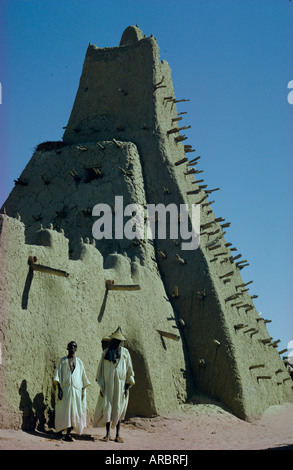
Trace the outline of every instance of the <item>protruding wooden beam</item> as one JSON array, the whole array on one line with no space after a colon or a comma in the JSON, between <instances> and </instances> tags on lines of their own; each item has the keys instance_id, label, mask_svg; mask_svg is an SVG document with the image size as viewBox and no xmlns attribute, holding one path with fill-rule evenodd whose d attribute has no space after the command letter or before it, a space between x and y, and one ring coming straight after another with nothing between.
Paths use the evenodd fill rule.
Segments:
<instances>
[{"instance_id":1,"label":"protruding wooden beam","mask_svg":"<svg viewBox=\"0 0 293 470\"><path fill-rule=\"evenodd\" d=\"M178 341L180 340L180 336L178 335L160 330L157 329L157 331L161 336L166 337L173 340Z\"/></svg>"},{"instance_id":2,"label":"protruding wooden beam","mask_svg":"<svg viewBox=\"0 0 293 470\"><path fill-rule=\"evenodd\" d=\"M267 339L263 339L260 341L264 344L266 344L270 343L272 338L265 338Z\"/></svg>"},{"instance_id":3,"label":"protruding wooden beam","mask_svg":"<svg viewBox=\"0 0 293 470\"><path fill-rule=\"evenodd\" d=\"M175 140L177 142L179 142L187 139L188 138L184 135L180 135L176 137Z\"/></svg>"},{"instance_id":4,"label":"protruding wooden beam","mask_svg":"<svg viewBox=\"0 0 293 470\"><path fill-rule=\"evenodd\" d=\"M249 325L245 324L241 323L242 324L238 324L234 325L234 329L237 330L247 327Z\"/></svg>"},{"instance_id":5,"label":"protruding wooden beam","mask_svg":"<svg viewBox=\"0 0 293 470\"><path fill-rule=\"evenodd\" d=\"M251 328L243 332L245 333L252 332L250 331L254 331L257 329L253 328Z\"/></svg>"},{"instance_id":6,"label":"protruding wooden beam","mask_svg":"<svg viewBox=\"0 0 293 470\"><path fill-rule=\"evenodd\" d=\"M22 178L16 178L18 179L14 180L15 185L27 186L28 184L29 183L25 180L20 179Z\"/></svg>"},{"instance_id":7,"label":"protruding wooden beam","mask_svg":"<svg viewBox=\"0 0 293 470\"><path fill-rule=\"evenodd\" d=\"M245 264L238 266L239 270L243 269L244 267L249 266L249 263Z\"/></svg>"},{"instance_id":8,"label":"protruding wooden beam","mask_svg":"<svg viewBox=\"0 0 293 470\"><path fill-rule=\"evenodd\" d=\"M281 340L279 339L275 341L270 344L270 346L275 347L273 348L277 347L278 343L280 343Z\"/></svg>"},{"instance_id":9,"label":"protruding wooden beam","mask_svg":"<svg viewBox=\"0 0 293 470\"><path fill-rule=\"evenodd\" d=\"M236 289L241 287L245 287L250 284L254 282L252 281L250 281L246 283L243 283L239 285L236 286Z\"/></svg>"},{"instance_id":10,"label":"protruding wooden beam","mask_svg":"<svg viewBox=\"0 0 293 470\"><path fill-rule=\"evenodd\" d=\"M68 277L69 275L70 274L62 270L56 269L46 266L38 264L36 264L37 258L33 256L29 256L28 263L30 267L33 271L36 271L44 273L51 274L62 277Z\"/></svg>"},{"instance_id":11,"label":"protruding wooden beam","mask_svg":"<svg viewBox=\"0 0 293 470\"><path fill-rule=\"evenodd\" d=\"M166 259L167 257L166 253L159 249L157 251L160 257Z\"/></svg>"},{"instance_id":12,"label":"protruding wooden beam","mask_svg":"<svg viewBox=\"0 0 293 470\"><path fill-rule=\"evenodd\" d=\"M177 253L175 256L177 260L180 264L186 264L186 261L181 258Z\"/></svg>"},{"instance_id":13,"label":"protruding wooden beam","mask_svg":"<svg viewBox=\"0 0 293 470\"><path fill-rule=\"evenodd\" d=\"M217 188L215 189L207 190L205 191L209 194L215 191L221 190L219 189L221 188Z\"/></svg>"},{"instance_id":14,"label":"protruding wooden beam","mask_svg":"<svg viewBox=\"0 0 293 470\"><path fill-rule=\"evenodd\" d=\"M226 277L234 275L234 271L230 271L232 272L229 272L223 275L219 276L220 279L222 279Z\"/></svg>"},{"instance_id":15,"label":"protruding wooden beam","mask_svg":"<svg viewBox=\"0 0 293 470\"><path fill-rule=\"evenodd\" d=\"M81 178L74 169L71 171L70 170L70 174L76 182L78 182L82 179Z\"/></svg>"},{"instance_id":16,"label":"protruding wooden beam","mask_svg":"<svg viewBox=\"0 0 293 470\"><path fill-rule=\"evenodd\" d=\"M280 355L288 351L288 349L284 349L280 351L279 350L279 355Z\"/></svg>"},{"instance_id":17,"label":"protruding wooden beam","mask_svg":"<svg viewBox=\"0 0 293 470\"><path fill-rule=\"evenodd\" d=\"M121 143L120 143L115 139L113 137L112 141L116 144L115 145L120 148L122 146Z\"/></svg>"},{"instance_id":18,"label":"protruding wooden beam","mask_svg":"<svg viewBox=\"0 0 293 470\"><path fill-rule=\"evenodd\" d=\"M188 161L187 157L186 157L182 159L176 162L175 161L175 166L181 165L182 164Z\"/></svg>"},{"instance_id":19,"label":"protruding wooden beam","mask_svg":"<svg viewBox=\"0 0 293 470\"><path fill-rule=\"evenodd\" d=\"M178 285L175 285L173 291L171 295L172 298L178 298L179 296L179 292Z\"/></svg>"},{"instance_id":20,"label":"protruding wooden beam","mask_svg":"<svg viewBox=\"0 0 293 470\"><path fill-rule=\"evenodd\" d=\"M185 102L190 101L190 99L184 99L178 100L174 99L173 103L174 101L174 103Z\"/></svg>"},{"instance_id":21,"label":"protruding wooden beam","mask_svg":"<svg viewBox=\"0 0 293 470\"><path fill-rule=\"evenodd\" d=\"M130 285L121 285L115 284L113 280L106 280L106 287L108 290L125 291L132 291L139 290L142 288L138 285L134 285L136 284Z\"/></svg>"},{"instance_id":22,"label":"protruding wooden beam","mask_svg":"<svg viewBox=\"0 0 293 470\"><path fill-rule=\"evenodd\" d=\"M98 142L97 141L97 145L103 150L105 150L105 147L101 144Z\"/></svg>"}]
</instances>

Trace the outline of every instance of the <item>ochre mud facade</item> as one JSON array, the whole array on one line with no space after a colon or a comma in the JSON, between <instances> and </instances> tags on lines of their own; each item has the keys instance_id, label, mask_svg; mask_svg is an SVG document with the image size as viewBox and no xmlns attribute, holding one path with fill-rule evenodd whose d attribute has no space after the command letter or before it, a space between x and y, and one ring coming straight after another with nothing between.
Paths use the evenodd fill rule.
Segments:
<instances>
[{"instance_id":1,"label":"ochre mud facade","mask_svg":"<svg viewBox=\"0 0 293 470\"><path fill-rule=\"evenodd\" d=\"M242 419L252 419L271 405L283 403L289 398L290 379L275 343L254 306L253 299L241 276L245 264L226 240L229 223L214 214L211 204L216 188L207 188L203 182L199 160L186 143L188 129L184 114L177 109L185 101L175 97L169 64L160 60L156 38L144 37L137 27L125 29L119 47L101 49L89 44L74 105L62 141L39 145L2 208L0 248L1 264L1 342L2 362L0 366L2 426L28 426L35 418L53 420L54 402L52 376L58 358L66 353L66 344L73 339L79 344L77 354L84 362L91 385L88 390L88 415L91 420L98 393L95 374L102 348L100 340L121 326L134 362L136 384L131 391L129 414L147 416L175 411L181 403L197 401L199 396L217 400ZM200 247L195 250L181 250L182 239L138 240L121 239L93 240L92 229L95 219L91 211L96 204L104 203L115 209L115 196L123 196L124 206L133 202L144 207L148 204L200 204ZM127 290L112 290L106 281L114 281L115 285L139 287ZM55 269L56 273L34 270L31 263Z\"/></svg>"}]
</instances>

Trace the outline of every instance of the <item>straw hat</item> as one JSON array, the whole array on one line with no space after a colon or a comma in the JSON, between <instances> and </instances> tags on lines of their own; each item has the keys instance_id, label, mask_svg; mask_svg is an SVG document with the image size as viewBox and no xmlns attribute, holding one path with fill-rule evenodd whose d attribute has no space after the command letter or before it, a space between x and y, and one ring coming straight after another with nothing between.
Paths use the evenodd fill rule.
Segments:
<instances>
[{"instance_id":1,"label":"straw hat","mask_svg":"<svg viewBox=\"0 0 293 470\"><path fill-rule=\"evenodd\" d=\"M115 332L111 334L111 339L116 339L121 341L125 341L126 339L123 335L121 330L120 325Z\"/></svg>"}]
</instances>

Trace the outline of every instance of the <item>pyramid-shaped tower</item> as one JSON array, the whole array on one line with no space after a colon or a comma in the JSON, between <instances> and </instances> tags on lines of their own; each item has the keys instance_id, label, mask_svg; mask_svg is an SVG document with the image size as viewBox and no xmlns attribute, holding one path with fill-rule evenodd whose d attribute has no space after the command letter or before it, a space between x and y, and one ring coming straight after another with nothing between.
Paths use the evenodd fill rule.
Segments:
<instances>
[{"instance_id":1,"label":"pyramid-shaped tower","mask_svg":"<svg viewBox=\"0 0 293 470\"><path fill-rule=\"evenodd\" d=\"M2 301L3 363L1 378L3 382L2 405L10 416L16 413L19 397L43 395L47 409L53 408L51 378L56 361L70 339L77 341L80 354L93 381L101 349L100 340L120 325L133 359L137 385L131 391L129 413L149 416L174 410L181 404L201 394L219 401L239 417L248 419L258 415L269 406L287 401L291 381L277 349L278 343L268 333L265 320L256 311L248 284L242 280L241 271L246 265L225 238L227 222L213 213L211 197L218 188L207 188L202 178L199 159L187 141L182 97L175 97L169 64L161 59L155 37L145 37L137 27L130 26L124 31L119 47L108 48L88 47L76 97L62 142L46 142L38 146L1 210ZM105 204L112 209L113 222L123 208L117 206L118 197L123 197L123 205L178 207L188 205L190 221L192 205L200 207L200 246L196 249L182 249L182 237L146 238L115 237L115 230L106 238L95 240L93 229L97 214L92 210L96 205ZM89 392L89 415L93 412L97 391L94 385ZM41 374L36 372L36 360L33 352L37 352ZM22 368L13 365L16 357ZM27 411L29 400L22 398Z\"/></svg>"}]
</instances>

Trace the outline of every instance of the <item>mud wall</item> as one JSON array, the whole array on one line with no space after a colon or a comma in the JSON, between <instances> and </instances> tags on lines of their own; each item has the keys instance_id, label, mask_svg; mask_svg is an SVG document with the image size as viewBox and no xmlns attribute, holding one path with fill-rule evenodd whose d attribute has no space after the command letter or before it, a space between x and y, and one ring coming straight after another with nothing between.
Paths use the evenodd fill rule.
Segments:
<instances>
[{"instance_id":1,"label":"mud wall","mask_svg":"<svg viewBox=\"0 0 293 470\"><path fill-rule=\"evenodd\" d=\"M95 379L98 361L102 352L101 339L113 332L119 324L127 339L126 345L132 354L138 385L131 390L129 413L150 416L176 409L179 403L186 400L187 390L186 367L181 343L170 340L163 345L158 330L170 330L171 306L166 300L166 294L159 276L137 262L131 262L127 256L112 254L105 260L92 243L79 243L75 261L68 258L68 241L63 234L51 229L41 229L36 235L36 245L25 244L24 226L21 221L1 215L0 220L1 234L0 256L7 261L5 269L1 269L1 329L5 339L2 345L1 384L1 427L31 427L45 420L52 425L54 421L54 390L52 386L52 378L58 359L67 354L66 348L69 341L76 340L78 347L77 354L83 361L91 384L87 392L89 422L93 414L99 390ZM36 264L67 272L67 277L31 270L28 261L30 256L35 257ZM139 285L142 289L135 291L114 291L106 289L106 280L112 280L116 284ZM156 295L149 294L156 291Z\"/></svg>"}]
</instances>

